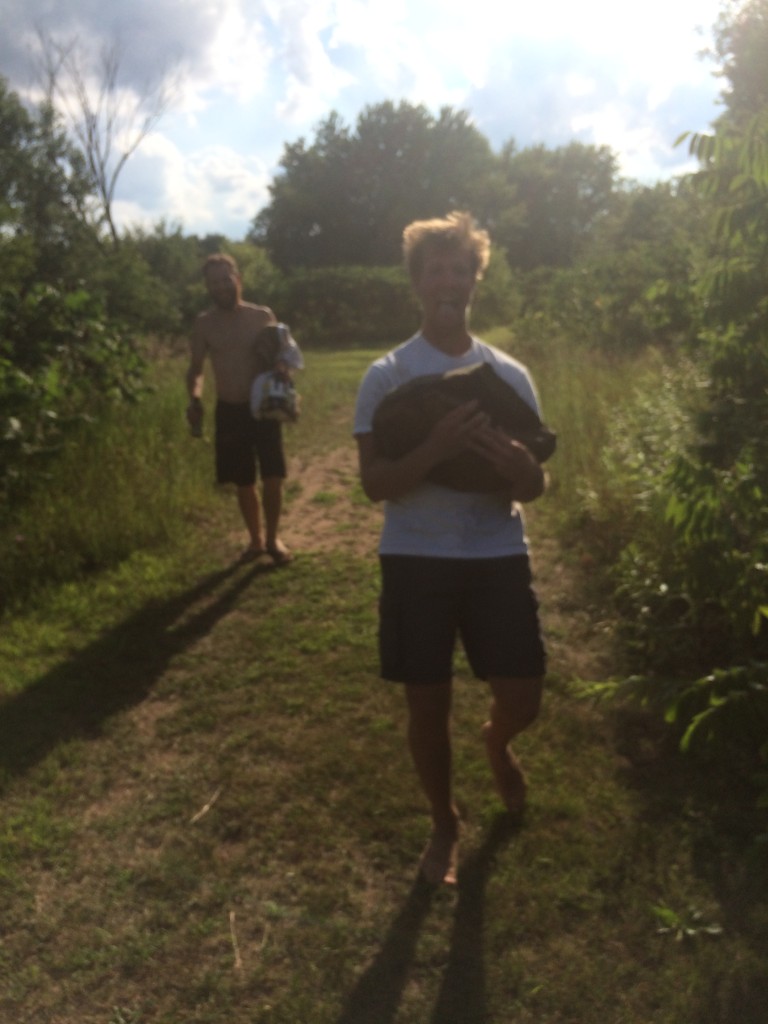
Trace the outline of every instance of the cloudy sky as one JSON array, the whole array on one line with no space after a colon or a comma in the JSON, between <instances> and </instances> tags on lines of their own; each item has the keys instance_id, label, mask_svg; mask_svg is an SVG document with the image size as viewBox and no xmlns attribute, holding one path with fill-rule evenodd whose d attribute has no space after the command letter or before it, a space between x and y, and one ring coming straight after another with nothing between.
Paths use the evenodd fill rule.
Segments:
<instances>
[{"instance_id":1,"label":"cloudy sky","mask_svg":"<svg viewBox=\"0 0 768 1024\"><path fill-rule=\"evenodd\" d=\"M389 100L424 104L433 114L446 105L466 111L496 150L513 138L519 148L540 143L552 148L574 140L610 147L618 157L622 175L643 182L667 179L690 168L684 148L673 145L681 132L706 129L718 114L722 82L714 76L715 64L699 55L712 44L712 29L725 0L652 0L626 5L617 0L269 0L5 0L0 0L0 73L21 96L33 98L40 83L40 36L77 47L82 67L106 47L119 51L119 79L127 109L132 92L146 95L165 81L172 99L163 117L131 158L120 177L115 212L121 225L166 223L194 234L221 233L234 240L244 237L255 214L268 202L268 188L287 142L312 141L318 123L334 110L352 128L365 106Z\"/></svg>"}]
</instances>

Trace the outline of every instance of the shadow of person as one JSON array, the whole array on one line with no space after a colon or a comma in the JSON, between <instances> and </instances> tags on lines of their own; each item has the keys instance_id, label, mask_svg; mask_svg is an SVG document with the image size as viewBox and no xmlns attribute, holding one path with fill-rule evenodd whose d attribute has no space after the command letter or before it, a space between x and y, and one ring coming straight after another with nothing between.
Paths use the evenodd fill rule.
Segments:
<instances>
[{"instance_id":1,"label":"shadow of person","mask_svg":"<svg viewBox=\"0 0 768 1024\"><path fill-rule=\"evenodd\" d=\"M166 601L151 603L42 676L22 691L0 702L0 788L14 777L24 774L58 745L75 737L97 737L106 719L144 700L173 657L207 634L234 605L239 595L262 569L257 566L229 581L238 568L236 564L205 577L190 588Z\"/></svg>"},{"instance_id":2,"label":"shadow of person","mask_svg":"<svg viewBox=\"0 0 768 1024\"><path fill-rule=\"evenodd\" d=\"M485 906L485 887L499 851L519 830L519 823L506 813L496 818L484 842L460 867L458 878L458 893L449 956L441 987L431 1019L433 1024L485 1024L488 1019L486 996L483 933Z\"/></svg>"},{"instance_id":3,"label":"shadow of person","mask_svg":"<svg viewBox=\"0 0 768 1024\"><path fill-rule=\"evenodd\" d=\"M430 905L435 890L418 876L403 907L390 927L380 951L373 962L360 978L347 1000L337 1024L389 1024L394 1020L408 976L410 965L413 959L418 935Z\"/></svg>"},{"instance_id":4,"label":"shadow of person","mask_svg":"<svg viewBox=\"0 0 768 1024\"><path fill-rule=\"evenodd\" d=\"M519 830L519 823L504 813L497 818L481 847L467 858L459 871L456 907L448 962L432 1018L432 1024L486 1024L487 1018L483 948L483 931L485 888L498 852ZM404 906L391 925L380 951L373 962L360 978L346 1002L337 1024L390 1024L395 1019L413 960L419 933L437 888L430 886L419 877L415 882Z\"/></svg>"}]
</instances>

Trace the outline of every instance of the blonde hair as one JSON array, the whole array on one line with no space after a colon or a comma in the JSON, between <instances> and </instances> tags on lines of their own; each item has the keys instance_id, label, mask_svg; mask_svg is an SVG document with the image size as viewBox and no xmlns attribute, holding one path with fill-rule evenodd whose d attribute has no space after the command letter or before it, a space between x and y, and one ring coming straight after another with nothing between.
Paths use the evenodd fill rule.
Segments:
<instances>
[{"instance_id":1,"label":"blonde hair","mask_svg":"<svg viewBox=\"0 0 768 1024\"><path fill-rule=\"evenodd\" d=\"M469 256L476 279L481 278L489 263L491 243L488 232L480 228L470 213L459 211L452 211L443 218L415 221L408 225L403 232L403 253L407 269L413 281L419 277L428 251L457 250Z\"/></svg>"}]
</instances>

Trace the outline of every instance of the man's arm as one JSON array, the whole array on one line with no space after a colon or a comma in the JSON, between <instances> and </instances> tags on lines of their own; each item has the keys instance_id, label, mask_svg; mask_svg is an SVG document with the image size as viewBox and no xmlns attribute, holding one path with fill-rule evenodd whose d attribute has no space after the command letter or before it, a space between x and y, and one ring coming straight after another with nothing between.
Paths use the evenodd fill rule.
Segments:
<instances>
[{"instance_id":1,"label":"man's arm","mask_svg":"<svg viewBox=\"0 0 768 1024\"><path fill-rule=\"evenodd\" d=\"M204 381L204 364L207 352L207 348L202 320L202 317L198 317L195 322L191 331L189 347L190 359L186 376L187 389L190 400L202 398Z\"/></svg>"},{"instance_id":2,"label":"man's arm","mask_svg":"<svg viewBox=\"0 0 768 1024\"><path fill-rule=\"evenodd\" d=\"M510 500L525 503L535 500L543 494L546 486L546 475L541 465L525 445L510 438L501 428L489 426L477 430L470 441L472 449L487 460L504 480L508 482L508 493Z\"/></svg>"},{"instance_id":3,"label":"man's arm","mask_svg":"<svg viewBox=\"0 0 768 1024\"><path fill-rule=\"evenodd\" d=\"M425 440L399 459L388 459L378 455L372 433L357 434L360 476L363 489L370 500L376 501L397 499L412 490L424 481L431 469L438 464L465 450L470 446L472 434L487 424L487 415L477 409L477 403L473 401L462 405L451 411L438 422Z\"/></svg>"},{"instance_id":4,"label":"man's arm","mask_svg":"<svg viewBox=\"0 0 768 1024\"><path fill-rule=\"evenodd\" d=\"M189 401L186 413L187 420L192 431L196 435L200 433L202 429L203 411L202 400L204 381L204 365L206 353L206 345L201 323L199 317L193 327L190 339L190 359L186 376L186 383Z\"/></svg>"},{"instance_id":5,"label":"man's arm","mask_svg":"<svg viewBox=\"0 0 768 1024\"><path fill-rule=\"evenodd\" d=\"M525 503L542 496L547 482L542 467L525 446L509 438L502 430L490 426L486 414L478 410L474 402L458 407L439 421L426 440L396 461L378 455L372 433L357 434L360 476L364 491L371 501L392 500L401 497L424 481L434 466L470 448L489 461L508 483L507 494L509 500Z\"/></svg>"}]
</instances>

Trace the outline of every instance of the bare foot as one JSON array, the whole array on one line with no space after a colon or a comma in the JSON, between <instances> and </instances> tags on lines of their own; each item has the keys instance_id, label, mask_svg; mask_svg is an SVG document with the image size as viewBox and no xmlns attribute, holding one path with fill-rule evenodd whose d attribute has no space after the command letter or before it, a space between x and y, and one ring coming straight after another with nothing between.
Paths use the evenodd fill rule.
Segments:
<instances>
[{"instance_id":1,"label":"bare foot","mask_svg":"<svg viewBox=\"0 0 768 1024\"><path fill-rule=\"evenodd\" d=\"M292 560L293 556L289 549L280 539L271 544L267 544L267 552L273 560L276 565L281 565L289 563Z\"/></svg>"},{"instance_id":2,"label":"bare foot","mask_svg":"<svg viewBox=\"0 0 768 1024\"><path fill-rule=\"evenodd\" d=\"M482 729L488 759L499 794L509 813L516 816L520 815L524 809L526 800L527 784L525 776L519 761L508 746L499 747L492 739L492 723L486 722Z\"/></svg>"},{"instance_id":3,"label":"bare foot","mask_svg":"<svg viewBox=\"0 0 768 1024\"><path fill-rule=\"evenodd\" d=\"M429 885L438 885L442 884L455 885L457 881L459 839L458 834L458 826L434 829L420 859L419 870L422 877Z\"/></svg>"},{"instance_id":4,"label":"bare foot","mask_svg":"<svg viewBox=\"0 0 768 1024\"><path fill-rule=\"evenodd\" d=\"M256 560L266 553L265 549L260 547L255 547L251 545L243 551L238 560L242 564L248 563Z\"/></svg>"}]
</instances>

